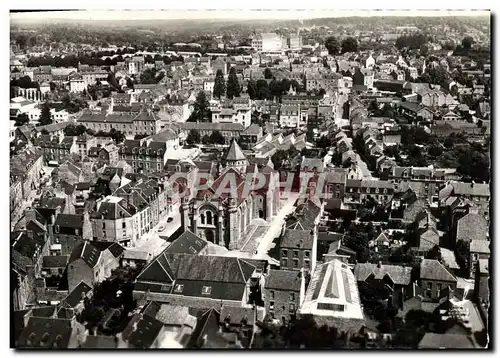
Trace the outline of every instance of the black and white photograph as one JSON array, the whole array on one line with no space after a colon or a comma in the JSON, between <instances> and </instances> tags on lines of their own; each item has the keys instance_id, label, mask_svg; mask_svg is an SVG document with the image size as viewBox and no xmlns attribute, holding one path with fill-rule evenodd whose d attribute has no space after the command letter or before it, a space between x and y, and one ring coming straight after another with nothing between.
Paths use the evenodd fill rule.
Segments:
<instances>
[{"instance_id":1,"label":"black and white photograph","mask_svg":"<svg viewBox=\"0 0 500 358\"><path fill-rule=\"evenodd\" d=\"M9 320L10 348L18 351L41 350L301 350L491 350L491 302L492 170L492 13L488 10L166 10L9 10L9 53L9 149L10 265Z\"/></svg>"}]
</instances>

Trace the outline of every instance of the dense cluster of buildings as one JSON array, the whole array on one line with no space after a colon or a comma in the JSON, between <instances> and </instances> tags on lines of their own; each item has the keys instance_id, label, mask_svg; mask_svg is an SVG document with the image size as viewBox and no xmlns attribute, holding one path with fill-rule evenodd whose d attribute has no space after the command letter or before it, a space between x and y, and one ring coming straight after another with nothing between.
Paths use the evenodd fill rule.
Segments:
<instances>
[{"instance_id":1,"label":"dense cluster of buildings","mask_svg":"<svg viewBox=\"0 0 500 358\"><path fill-rule=\"evenodd\" d=\"M485 143L490 131L490 106L482 85L451 82L446 86L414 81L429 68L452 62L455 69L474 71L473 80L486 79L489 64L471 64L469 59L433 51L432 61L417 55L370 50L331 56L319 45L305 52L301 34L260 33L251 38L252 55L236 56L184 54L183 61L146 63L144 54L136 53L113 66L66 68L28 68L14 54L11 64L11 78L29 77L40 86L32 89L16 88L10 104L11 121L26 113L29 123L12 128L10 164L11 272L15 346L22 348L253 348L264 334L306 319L338 332L336 339L366 347L401 347L399 333L390 327L373 327L379 310L391 312L408 325L407 313L415 311L439 323L418 330L415 348L444 348L456 340L466 348L481 348L488 328L490 236L490 184L466 180L454 167L401 165L389 149L400 148L405 129L418 128L438 139L460 134L469 145ZM53 124L37 126L43 102L54 102L48 82L87 103L75 116L52 109ZM274 98L249 97L248 81L271 83L266 70L277 80L285 79L299 83ZM215 74L221 69L226 79L234 67L242 93L234 98L214 97ZM110 307L98 307L101 317L95 322L94 294L102 298L106 284L121 280L125 272L135 274L116 292ZM119 84L107 95L91 101L86 94L91 86L105 86L110 73ZM165 75L155 84L128 84L153 67ZM189 119L200 111L199 93L206 94L208 116L201 121ZM468 108L460 92L477 98L477 108ZM116 302L131 298L135 306ZM224 141L210 142L218 133ZM198 143L191 143L194 132L198 134ZM114 326L126 327L118 333Z\"/></svg>"}]
</instances>

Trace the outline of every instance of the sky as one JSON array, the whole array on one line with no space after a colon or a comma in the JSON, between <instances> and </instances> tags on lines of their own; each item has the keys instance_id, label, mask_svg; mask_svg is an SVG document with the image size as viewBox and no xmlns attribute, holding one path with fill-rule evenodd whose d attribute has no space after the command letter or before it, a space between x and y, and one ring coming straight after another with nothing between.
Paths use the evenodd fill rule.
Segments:
<instances>
[{"instance_id":1,"label":"sky","mask_svg":"<svg viewBox=\"0 0 500 358\"><path fill-rule=\"evenodd\" d=\"M44 20L48 19L87 20L153 20L186 19L274 19L278 20L285 19L302 19L357 16L475 16L489 16L489 11L473 11L469 10L455 11L431 11L427 10L411 11L396 10L392 11L382 10L378 11L370 10L256 10L219 10L113 10L85 11L41 12L19 13L11 13L11 20Z\"/></svg>"}]
</instances>

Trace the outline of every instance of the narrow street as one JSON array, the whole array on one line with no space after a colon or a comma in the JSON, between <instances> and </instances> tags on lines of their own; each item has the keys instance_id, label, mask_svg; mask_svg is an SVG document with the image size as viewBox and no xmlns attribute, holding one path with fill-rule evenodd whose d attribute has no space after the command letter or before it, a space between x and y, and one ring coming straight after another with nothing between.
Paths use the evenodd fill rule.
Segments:
<instances>
[{"instance_id":1,"label":"narrow street","mask_svg":"<svg viewBox=\"0 0 500 358\"><path fill-rule=\"evenodd\" d=\"M298 193L290 193L284 204L278 213L276 217L273 218L271 222L268 230L262 238L257 249L257 252L254 258L259 258L261 259L265 257L271 247L273 240L279 235L286 216L291 213L295 209L294 205L299 195Z\"/></svg>"}]
</instances>

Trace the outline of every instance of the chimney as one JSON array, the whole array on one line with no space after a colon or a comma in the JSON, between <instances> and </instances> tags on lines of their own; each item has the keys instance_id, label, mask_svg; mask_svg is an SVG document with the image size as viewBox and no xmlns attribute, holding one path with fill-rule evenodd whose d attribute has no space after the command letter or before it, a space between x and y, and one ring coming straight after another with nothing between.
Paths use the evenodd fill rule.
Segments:
<instances>
[{"instance_id":1,"label":"chimney","mask_svg":"<svg viewBox=\"0 0 500 358\"><path fill-rule=\"evenodd\" d=\"M382 262L380 261L378 261L377 268L381 268L382 264Z\"/></svg>"}]
</instances>

